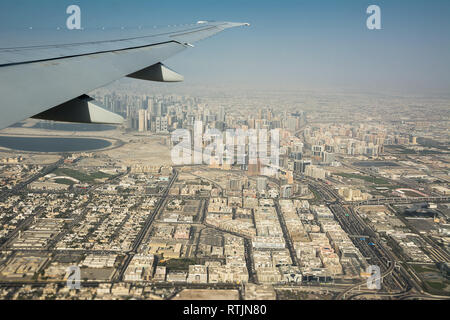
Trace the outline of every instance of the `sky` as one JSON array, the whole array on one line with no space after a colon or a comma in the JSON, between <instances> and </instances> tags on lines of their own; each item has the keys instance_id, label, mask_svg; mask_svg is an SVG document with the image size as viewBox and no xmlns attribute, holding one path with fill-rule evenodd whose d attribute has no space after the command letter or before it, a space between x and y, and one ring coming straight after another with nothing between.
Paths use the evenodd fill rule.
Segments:
<instances>
[{"instance_id":1,"label":"sky","mask_svg":"<svg viewBox=\"0 0 450 320\"><path fill-rule=\"evenodd\" d=\"M188 23L205 20L249 22L252 27L231 29L198 43L195 48L187 50L164 62L171 68L184 75L186 84L281 90L323 89L430 94L450 92L450 0L389 0L385 1L371 0L281 0L277 1L257 0L89 0L1 0L0 5L0 30L14 30L64 27L67 18L66 7L72 4L80 5L82 15L82 25L86 32L93 28L131 27ZM377 4L381 9L381 30L370 30L366 28L367 6Z\"/></svg>"}]
</instances>

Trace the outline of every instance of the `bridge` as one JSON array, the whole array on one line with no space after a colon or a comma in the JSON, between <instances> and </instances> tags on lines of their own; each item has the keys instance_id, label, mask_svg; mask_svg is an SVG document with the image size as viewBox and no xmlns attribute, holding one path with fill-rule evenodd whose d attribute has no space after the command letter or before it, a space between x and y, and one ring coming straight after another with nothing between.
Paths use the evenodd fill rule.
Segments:
<instances>
[{"instance_id":1,"label":"bridge","mask_svg":"<svg viewBox=\"0 0 450 320\"><path fill-rule=\"evenodd\" d=\"M340 300L345 299L346 295L348 295L352 290L356 290L361 291L361 287L366 287L367 289L367 279L365 280L360 282L352 286L341 292L336 296L336 300ZM398 268L398 265L394 263L388 263L388 268L384 273L380 275L380 280L382 284L384 278L392 274L393 271L397 268ZM372 290L375 291L376 293L376 290Z\"/></svg>"},{"instance_id":2,"label":"bridge","mask_svg":"<svg viewBox=\"0 0 450 320\"><path fill-rule=\"evenodd\" d=\"M439 203L446 202L450 202L450 197L446 196L442 197L408 197L402 198L404 197L381 198L373 199L362 201L355 201L350 203L358 206L365 205L371 205L394 204L406 204L411 203L432 202Z\"/></svg>"},{"instance_id":3,"label":"bridge","mask_svg":"<svg viewBox=\"0 0 450 320\"><path fill-rule=\"evenodd\" d=\"M372 236L366 235L347 235L351 238L363 238L368 239Z\"/></svg>"}]
</instances>

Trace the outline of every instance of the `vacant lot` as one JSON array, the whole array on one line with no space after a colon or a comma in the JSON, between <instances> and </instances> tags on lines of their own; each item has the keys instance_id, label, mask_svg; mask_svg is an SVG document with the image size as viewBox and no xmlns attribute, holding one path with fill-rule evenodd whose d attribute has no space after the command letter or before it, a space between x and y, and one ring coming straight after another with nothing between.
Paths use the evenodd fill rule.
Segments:
<instances>
[{"instance_id":1,"label":"vacant lot","mask_svg":"<svg viewBox=\"0 0 450 320\"><path fill-rule=\"evenodd\" d=\"M239 295L238 290L222 290L200 289L185 289L178 294L173 300L239 300Z\"/></svg>"}]
</instances>

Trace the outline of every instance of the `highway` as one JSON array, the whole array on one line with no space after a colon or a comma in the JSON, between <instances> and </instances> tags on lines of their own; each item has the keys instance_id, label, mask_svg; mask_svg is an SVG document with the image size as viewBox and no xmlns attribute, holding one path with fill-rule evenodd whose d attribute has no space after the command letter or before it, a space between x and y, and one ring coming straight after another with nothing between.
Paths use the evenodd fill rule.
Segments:
<instances>
[{"instance_id":1,"label":"highway","mask_svg":"<svg viewBox=\"0 0 450 320\"><path fill-rule=\"evenodd\" d=\"M381 249L381 244L376 239L370 238L374 245L368 245L368 239L362 240L353 238L352 241L366 259L369 265L376 265L380 267L381 271L381 277L385 278L389 275L394 271L394 264L392 263L388 265L387 261L392 261L391 257L386 256L386 252ZM330 208L343 229L349 234L367 234L369 230L356 219L353 214L340 205L331 205ZM344 298L351 291L362 286L367 286L366 280L365 280L350 287L339 294L336 298L339 300ZM384 280L383 287L387 289L392 286L396 287L395 284L387 284L385 279ZM391 288L394 289L401 290L404 288Z\"/></svg>"},{"instance_id":2,"label":"highway","mask_svg":"<svg viewBox=\"0 0 450 320\"><path fill-rule=\"evenodd\" d=\"M406 186L411 189L420 190L428 194L429 195L434 195L435 193L429 188L427 184L422 184L415 181L414 180L401 177L397 180L394 180L390 179L378 174L372 170L362 167L357 167L347 162L342 161L343 165L353 170L358 171L367 175L377 178L379 178L390 181L393 185L397 185L400 184Z\"/></svg>"},{"instance_id":3,"label":"highway","mask_svg":"<svg viewBox=\"0 0 450 320\"><path fill-rule=\"evenodd\" d=\"M382 272L383 286L383 290L391 291L384 294L393 296L403 294L411 296L416 290L417 296L424 297L429 295L422 289L422 283L413 270L406 265L401 266L397 264L400 259L393 254L380 240L378 236L358 215L353 208L362 205L377 205L402 204L421 202L448 202L450 197L412 197L404 198L398 197L374 199L366 201L347 202L342 200L336 193L334 189L322 182L309 178L296 175L296 179L301 178L307 181L310 188L322 198L334 213L336 218L360 251L367 259L371 264L380 266ZM430 255L437 261L448 261L449 255L439 247L429 236L425 235L423 238L428 245ZM348 288L339 294L336 298L341 299L345 298L352 290L366 286L366 280ZM360 240L360 238L365 238L365 240ZM369 245L370 241L374 245Z\"/></svg>"},{"instance_id":4,"label":"highway","mask_svg":"<svg viewBox=\"0 0 450 320\"><path fill-rule=\"evenodd\" d=\"M168 196L169 191L173 184L177 179L178 175L178 171L174 169L174 173L165 190L158 202L156 206L145 222L143 227L141 229L133 244L132 249L127 255L125 260L117 271L118 276L116 278L116 282L121 281L126 270L133 257L133 255L137 253L137 251L155 218L159 213L162 208L163 208Z\"/></svg>"},{"instance_id":5,"label":"highway","mask_svg":"<svg viewBox=\"0 0 450 320\"><path fill-rule=\"evenodd\" d=\"M322 197L322 200L326 202L343 229L350 237L356 246L367 260L369 265L377 265L381 269L384 288L388 290L398 291L402 291L408 286L405 282L399 275L395 275L391 280L389 277L394 271L396 265L387 261L395 261L393 257L382 245L376 235L357 215L350 206L344 206L345 202L341 200L334 190L325 184L306 177L308 185ZM342 292L335 298L340 299L345 297L349 292L356 288L367 285L366 280L353 285ZM359 235L363 235L365 239L361 241ZM368 245L370 241L375 245Z\"/></svg>"},{"instance_id":6,"label":"highway","mask_svg":"<svg viewBox=\"0 0 450 320\"><path fill-rule=\"evenodd\" d=\"M383 289L390 289L392 292L373 292L374 295L379 295L381 294L393 296L404 294L405 295L414 295L422 297L426 297L430 295L422 289L422 282L408 265L403 263L400 266L399 261L404 261L406 258L402 256L397 256L397 254L386 248L381 242L377 235L369 226L365 226L365 232L371 235L371 240L374 244L373 246L369 246L378 258L377 260L382 270L383 285ZM362 286L365 286L365 282L361 282L340 293L336 298L338 299L342 299L353 290ZM360 222L354 222L354 224L363 227L364 223L358 215L350 207L350 214L347 218L351 217ZM366 241L359 241L359 248L363 254L370 254L370 252L364 249ZM342 215L335 209L338 217L342 219ZM348 225L345 221L344 225Z\"/></svg>"},{"instance_id":7,"label":"highway","mask_svg":"<svg viewBox=\"0 0 450 320\"><path fill-rule=\"evenodd\" d=\"M421 234L416 228L416 227L409 222L402 214L398 214L397 210L390 205L387 206L392 212L396 214L396 217L400 219L400 220L420 237L424 244L422 247L435 262L450 262L450 255L437 244L435 242L431 237L425 234Z\"/></svg>"},{"instance_id":8,"label":"highway","mask_svg":"<svg viewBox=\"0 0 450 320\"><path fill-rule=\"evenodd\" d=\"M54 163L50 165L45 167L39 172L28 179L15 185L12 189L8 190L4 190L0 195L0 202L3 201L10 196L16 193L21 191L23 189L29 184L50 173L56 169L62 164L63 164L66 158L65 156L61 158L61 159Z\"/></svg>"},{"instance_id":9,"label":"highway","mask_svg":"<svg viewBox=\"0 0 450 320\"><path fill-rule=\"evenodd\" d=\"M426 202L445 203L450 201L450 197L404 197L406 198L400 197L392 197L388 198L379 198L362 201L347 202L356 205L372 205L395 204L405 204L422 203Z\"/></svg>"},{"instance_id":10,"label":"highway","mask_svg":"<svg viewBox=\"0 0 450 320\"><path fill-rule=\"evenodd\" d=\"M294 266L298 266L299 264L297 257L297 255L293 245L292 240L289 234L284 217L281 211L278 198L274 200L275 204L275 207L278 217L283 233L286 245L289 251L291 257L292 263Z\"/></svg>"}]
</instances>

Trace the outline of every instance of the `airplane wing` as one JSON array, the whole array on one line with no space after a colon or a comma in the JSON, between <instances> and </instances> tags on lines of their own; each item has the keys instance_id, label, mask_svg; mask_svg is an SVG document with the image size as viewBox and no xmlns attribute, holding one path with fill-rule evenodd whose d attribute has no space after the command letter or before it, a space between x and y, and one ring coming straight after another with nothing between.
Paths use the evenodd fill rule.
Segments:
<instances>
[{"instance_id":1,"label":"airplane wing","mask_svg":"<svg viewBox=\"0 0 450 320\"><path fill-rule=\"evenodd\" d=\"M84 94L126 76L153 81L182 81L183 77L163 65L162 61L190 47L193 43L211 36L226 29L249 24L243 23L219 22L200 22L190 25L174 26L129 32L125 30L110 32L100 30L95 35L82 30L76 31L60 31L59 37L48 37L49 41L36 37L23 44L12 38L9 44L2 44L0 50L0 129L30 117L42 119L75 122L108 123L120 123L124 118L102 108L100 104Z\"/></svg>"}]
</instances>

